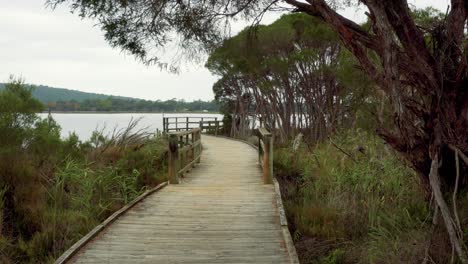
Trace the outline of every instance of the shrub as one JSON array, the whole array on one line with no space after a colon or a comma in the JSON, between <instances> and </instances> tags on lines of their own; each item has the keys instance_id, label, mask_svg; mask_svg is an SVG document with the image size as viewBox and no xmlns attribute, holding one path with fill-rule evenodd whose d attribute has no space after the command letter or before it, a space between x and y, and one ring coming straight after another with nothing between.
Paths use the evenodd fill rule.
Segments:
<instances>
[{"instance_id":1,"label":"shrub","mask_svg":"<svg viewBox=\"0 0 468 264\"><path fill-rule=\"evenodd\" d=\"M165 180L166 142L161 136L152 136L143 130L133 131L139 120L132 121L126 129L119 130L107 137L97 130L89 142L81 142L75 134L71 134L65 139L60 139L60 127L50 116L42 120L35 114L42 106L31 97L31 90L18 81L12 81L0 95L0 173L0 263L51 263L72 245L99 223L143 192L146 188L157 184Z\"/></svg>"},{"instance_id":2,"label":"shrub","mask_svg":"<svg viewBox=\"0 0 468 264\"><path fill-rule=\"evenodd\" d=\"M366 262L412 262L424 255L424 241L428 228L425 220L429 213L423 192L419 187L415 173L408 168L375 136L358 130L340 134L326 142L318 145L311 152L304 144L294 154L289 146L280 148L275 151L275 170L284 190L285 196L285 206L297 245L302 251L303 263L312 263L312 260L332 253L336 256L323 259L335 259L342 255L351 262L360 260ZM322 241L322 246L327 250L314 250L305 245L313 238L316 247L321 244L316 241Z\"/></svg>"}]
</instances>

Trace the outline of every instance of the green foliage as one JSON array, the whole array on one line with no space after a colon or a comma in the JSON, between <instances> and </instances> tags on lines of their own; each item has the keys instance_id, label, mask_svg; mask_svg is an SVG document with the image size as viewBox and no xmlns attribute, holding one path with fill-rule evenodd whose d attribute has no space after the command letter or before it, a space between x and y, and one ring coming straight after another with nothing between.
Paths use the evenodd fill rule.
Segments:
<instances>
[{"instance_id":1,"label":"green foliage","mask_svg":"<svg viewBox=\"0 0 468 264\"><path fill-rule=\"evenodd\" d=\"M25 140L31 132L31 128L38 118L35 113L40 111L42 107L41 103L33 98L31 94L32 89L25 86L24 85L22 80L11 77L11 82L6 85L4 90L0 91L0 136L0 146L11 146L19 148L24 144L26 144ZM2 147L1 152L6 151L6 147Z\"/></svg>"},{"instance_id":2,"label":"green foliage","mask_svg":"<svg viewBox=\"0 0 468 264\"><path fill-rule=\"evenodd\" d=\"M48 107L53 111L113 111L136 112L198 112L205 111L215 112L219 110L218 104L214 101L206 101L196 100L191 102L187 102L183 100L177 100L173 99L164 101L134 100L136 99L121 99L110 97L106 99L86 100L80 103L75 103L68 101L67 102L61 101L56 102Z\"/></svg>"},{"instance_id":3,"label":"green foliage","mask_svg":"<svg viewBox=\"0 0 468 264\"><path fill-rule=\"evenodd\" d=\"M328 25L306 14L296 13L285 15L269 25L264 25L254 28L248 27L235 36L224 41L222 45L211 53L206 65L209 70L220 77L213 87L215 98L219 103L223 114L237 116L244 114L261 116L265 124L271 123L275 119L279 131L284 134L280 138L292 138L298 131L307 131L306 136L311 141L325 139L327 134L339 127L352 127L361 120L375 120L369 123L369 131L376 128L377 118L368 113L375 109L381 101L378 94L373 94L372 82L355 67L357 60L339 44L339 39ZM308 132L316 130L315 134Z\"/></svg>"},{"instance_id":4,"label":"green foliage","mask_svg":"<svg viewBox=\"0 0 468 264\"><path fill-rule=\"evenodd\" d=\"M414 19L416 24L424 30L424 31L429 30L435 27L443 21L445 16L443 13L438 10L434 8L429 6L424 9L418 9L414 8L410 11L412 11L413 20Z\"/></svg>"},{"instance_id":5,"label":"green foliage","mask_svg":"<svg viewBox=\"0 0 468 264\"><path fill-rule=\"evenodd\" d=\"M41 85L28 85L28 87L33 89L32 92L33 97L38 100L44 104L51 102L66 101L72 101L80 103L86 100L104 100L110 98L120 99L125 100L136 100L133 98L117 96L111 96L102 94L90 93L73 90L61 88L57 88ZM0 83L0 91L4 89L6 84Z\"/></svg>"},{"instance_id":6,"label":"green foliage","mask_svg":"<svg viewBox=\"0 0 468 264\"><path fill-rule=\"evenodd\" d=\"M257 11L270 7L271 1L228 1L224 0L212 1L197 1L193 2L166 0L148 2L113 0L46 0L53 7L60 4L65 4L82 17L93 18L104 32L104 36L111 46L120 48L134 55L146 63L156 63L165 68L169 67L159 60L159 56L165 53L163 47L170 43L175 44L182 48L184 54L193 57L203 51L210 49L227 35L223 27L228 20L234 16L255 17ZM176 39L173 34L177 33Z\"/></svg>"},{"instance_id":7,"label":"green foliage","mask_svg":"<svg viewBox=\"0 0 468 264\"><path fill-rule=\"evenodd\" d=\"M286 146L275 150L275 171L285 187L285 206L291 224L294 228L295 239L298 246L312 238L323 242L316 247L329 248L323 252L308 246L302 253L303 263L315 263L313 259L322 258L323 263L361 262L368 263L411 263L419 261L424 257L424 243L429 226L425 220L429 213L423 192L419 186L414 172L403 165L391 151L377 137L360 130L338 134L329 141L317 145L311 153L305 145L300 148L297 153L292 153L291 148ZM335 147L339 146L344 152Z\"/></svg>"},{"instance_id":8,"label":"green foliage","mask_svg":"<svg viewBox=\"0 0 468 264\"><path fill-rule=\"evenodd\" d=\"M42 107L37 106L34 112L39 112L45 109L49 109L53 111L110 111L133 112L199 112L204 111L215 112L219 111L219 105L214 101L208 101L196 100L189 102L174 99L163 101L160 100L154 101L117 96L111 96L102 94L88 93L78 91L59 88L55 88L39 85L22 85L24 89L32 91L32 96L46 106ZM13 84L4 84L0 83L0 92L5 91L7 86L11 86ZM12 102L5 101L2 105L7 108Z\"/></svg>"},{"instance_id":9,"label":"green foliage","mask_svg":"<svg viewBox=\"0 0 468 264\"><path fill-rule=\"evenodd\" d=\"M93 134L93 142L81 142L75 133L64 139L60 139L60 126L50 117L41 120L35 113L42 105L32 97L31 90L20 81L14 80L0 94L1 109L0 118L0 138L2 145L0 152L0 263L51 263L75 242L110 215L143 192L147 188L156 185L165 180L166 148L167 144L162 137L135 134L132 130L136 123L129 124L129 128L108 138L99 132Z\"/></svg>"},{"instance_id":10,"label":"green foliage","mask_svg":"<svg viewBox=\"0 0 468 264\"><path fill-rule=\"evenodd\" d=\"M157 183L161 182L165 179L161 177L161 172L166 171L166 140L160 137L150 141L136 151L128 149L124 152L122 158L117 163L117 167L121 169L125 173L129 174L131 173L136 175L136 188L139 189L144 188L144 186L153 186Z\"/></svg>"},{"instance_id":11,"label":"green foliage","mask_svg":"<svg viewBox=\"0 0 468 264\"><path fill-rule=\"evenodd\" d=\"M320 259L320 263L325 264L337 264L344 263L344 259L345 251L342 249L333 249L330 254Z\"/></svg>"}]
</instances>

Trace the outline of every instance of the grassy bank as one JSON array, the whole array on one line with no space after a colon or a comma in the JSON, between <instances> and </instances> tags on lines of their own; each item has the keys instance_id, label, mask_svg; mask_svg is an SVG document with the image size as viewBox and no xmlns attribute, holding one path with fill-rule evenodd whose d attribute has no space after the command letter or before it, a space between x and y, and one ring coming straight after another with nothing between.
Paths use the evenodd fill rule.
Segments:
<instances>
[{"instance_id":1,"label":"grassy bank","mask_svg":"<svg viewBox=\"0 0 468 264\"><path fill-rule=\"evenodd\" d=\"M166 174L166 142L164 138L141 131L135 131L135 120L127 128L106 136L96 131L88 142L82 142L74 133L65 139L60 139L60 128L52 118L41 119L35 114L41 105L31 97L31 92L18 81L8 85L5 91L0 92L0 256L0 263L51 263L74 243L114 212L139 195L146 189L165 180Z\"/></svg>"},{"instance_id":2,"label":"grassy bank","mask_svg":"<svg viewBox=\"0 0 468 264\"><path fill-rule=\"evenodd\" d=\"M291 231L302 263L421 263L425 256L426 247L430 250L432 260L436 263L445 263L450 259L451 249L442 228L439 235L431 233L431 216L428 203L425 199L425 195L419 186L418 179L412 170L406 167L377 137L361 131L348 131L337 136L324 143L309 148L306 144L301 144L294 154L291 146L278 147L275 153L275 171L282 186L286 209ZM430 245L431 235L436 242Z\"/></svg>"}]
</instances>

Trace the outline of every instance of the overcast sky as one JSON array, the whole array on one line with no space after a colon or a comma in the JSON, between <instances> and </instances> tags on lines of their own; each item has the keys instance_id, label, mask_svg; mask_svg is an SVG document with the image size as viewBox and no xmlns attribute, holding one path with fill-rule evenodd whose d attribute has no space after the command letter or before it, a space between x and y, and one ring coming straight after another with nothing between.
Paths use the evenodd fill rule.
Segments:
<instances>
[{"instance_id":1,"label":"overcast sky","mask_svg":"<svg viewBox=\"0 0 468 264\"><path fill-rule=\"evenodd\" d=\"M124 54L117 49L112 49L104 40L102 32L90 20L81 20L78 16L71 14L67 8L61 7L53 11L45 7L44 0L0 0L0 82L5 82L10 74L24 77L27 83L40 84L89 92L126 96L154 100L160 99L164 100L174 98L189 100L200 99L209 100L213 99L212 86L216 79L203 66L203 62L199 65L191 64L183 67L182 72L178 75L159 70L156 66L147 67L134 60L131 56ZM445 11L450 0L407 0L412 4L422 8L430 5ZM355 10L350 9L343 11L346 16L354 20L362 20L362 10ZM274 14L266 17L266 22L271 22L280 15ZM243 27L238 25L234 30Z\"/></svg>"}]
</instances>

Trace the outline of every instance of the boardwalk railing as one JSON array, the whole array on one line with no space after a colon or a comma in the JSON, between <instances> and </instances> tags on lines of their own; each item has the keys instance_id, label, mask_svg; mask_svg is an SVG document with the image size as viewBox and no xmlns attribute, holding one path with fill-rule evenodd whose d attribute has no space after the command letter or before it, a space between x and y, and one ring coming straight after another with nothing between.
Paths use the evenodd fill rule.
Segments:
<instances>
[{"instance_id":1,"label":"boardwalk railing","mask_svg":"<svg viewBox=\"0 0 468 264\"><path fill-rule=\"evenodd\" d=\"M179 178L183 176L183 174L189 171L193 168L195 164L200 162L200 157L202 152L201 139L201 128L195 128L185 131L180 131L172 132L168 133L169 137L169 164L168 168L169 178L170 183L175 184L179 184Z\"/></svg>"},{"instance_id":2,"label":"boardwalk railing","mask_svg":"<svg viewBox=\"0 0 468 264\"><path fill-rule=\"evenodd\" d=\"M198 117L194 116L192 117L163 117L163 132L179 131L188 130L194 128L199 127L200 123L200 122L211 121L218 121L218 117Z\"/></svg>"},{"instance_id":3,"label":"boardwalk railing","mask_svg":"<svg viewBox=\"0 0 468 264\"><path fill-rule=\"evenodd\" d=\"M203 133L203 131L204 131L210 134L218 135L219 132L223 125L222 121L217 120L217 118L214 119L216 120L203 120L199 122L199 126Z\"/></svg>"},{"instance_id":4,"label":"boardwalk railing","mask_svg":"<svg viewBox=\"0 0 468 264\"><path fill-rule=\"evenodd\" d=\"M186 131L197 127L201 129L201 132L206 132L212 134L218 135L223 126L223 121L218 119L218 117L163 117L163 132L168 133L172 131Z\"/></svg>"},{"instance_id":5,"label":"boardwalk railing","mask_svg":"<svg viewBox=\"0 0 468 264\"><path fill-rule=\"evenodd\" d=\"M263 180L265 184L272 184L273 168L273 137L271 133L267 129L263 128L259 128L257 131L257 135L259 139L258 149L259 155L259 162L262 167L263 171Z\"/></svg>"}]
</instances>

